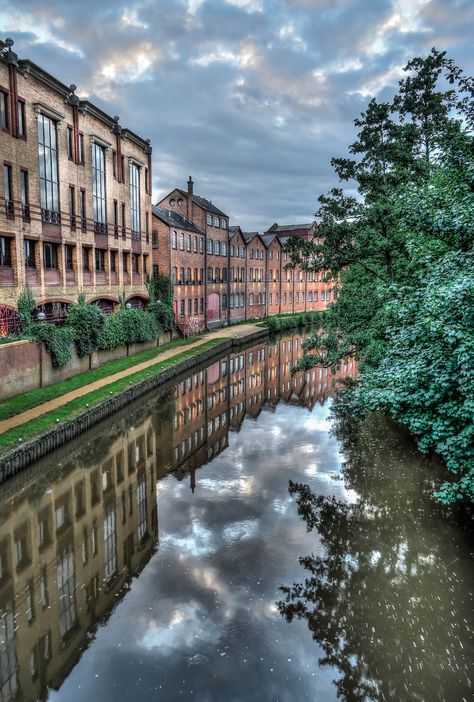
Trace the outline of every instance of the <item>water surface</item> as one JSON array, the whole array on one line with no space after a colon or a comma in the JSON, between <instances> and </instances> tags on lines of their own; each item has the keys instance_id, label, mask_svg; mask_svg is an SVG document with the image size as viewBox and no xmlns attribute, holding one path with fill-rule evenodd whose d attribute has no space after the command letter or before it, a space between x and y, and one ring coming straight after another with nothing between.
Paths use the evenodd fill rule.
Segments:
<instances>
[{"instance_id":1,"label":"water surface","mask_svg":"<svg viewBox=\"0 0 474 702\"><path fill-rule=\"evenodd\" d=\"M472 700L473 558L468 532L453 518L447 518L430 497L433 484L443 478L439 466L420 457L406 435L381 416L372 416L361 426L331 416L331 396L338 381L355 373L353 363L342 364L335 374L321 368L291 378L290 368L301 352L301 337L294 336L229 354L155 396L145 398L1 487L0 570L0 652L1 700L145 700L256 701L345 700Z\"/></svg>"}]
</instances>

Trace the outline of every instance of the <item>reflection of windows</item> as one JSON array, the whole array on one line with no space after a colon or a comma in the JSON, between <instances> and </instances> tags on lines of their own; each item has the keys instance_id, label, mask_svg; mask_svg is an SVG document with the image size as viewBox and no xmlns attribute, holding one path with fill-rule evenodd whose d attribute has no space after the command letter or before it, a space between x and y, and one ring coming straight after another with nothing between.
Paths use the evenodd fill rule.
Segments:
<instances>
[{"instance_id":1,"label":"reflection of windows","mask_svg":"<svg viewBox=\"0 0 474 702\"><path fill-rule=\"evenodd\" d=\"M112 502L107 508L104 517L104 550L105 572L105 580L109 582L115 573L117 566L116 543L116 525L114 504Z\"/></svg>"},{"instance_id":2,"label":"reflection of windows","mask_svg":"<svg viewBox=\"0 0 474 702\"><path fill-rule=\"evenodd\" d=\"M147 514L146 491L146 481L144 477L137 485L137 492L138 514L138 538L140 542L146 534L147 530Z\"/></svg>"},{"instance_id":3,"label":"reflection of windows","mask_svg":"<svg viewBox=\"0 0 474 702\"><path fill-rule=\"evenodd\" d=\"M72 547L68 546L58 557L57 564L57 581L59 604L59 619L61 636L64 637L74 625L76 621L75 594L74 592L75 588L74 560Z\"/></svg>"},{"instance_id":4,"label":"reflection of windows","mask_svg":"<svg viewBox=\"0 0 474 702\"><path fill-rule=\"evenodd\" d=\"M0 660L1 682L1 700L12 700L16 697L18 690L18 676L17 671L18 667L15 648L15 631L13 610L12 603L9 603L0 610Z\"/></svg>"}]
</instances>

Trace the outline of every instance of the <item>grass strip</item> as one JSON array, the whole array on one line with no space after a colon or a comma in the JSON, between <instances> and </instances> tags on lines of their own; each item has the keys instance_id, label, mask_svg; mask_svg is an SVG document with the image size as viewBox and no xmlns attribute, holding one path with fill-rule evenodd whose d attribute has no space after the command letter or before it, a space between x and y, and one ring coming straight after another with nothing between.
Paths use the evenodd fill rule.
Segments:
<instances>
[{"instance_id":1,"label":"grass strip","mask_svg":"<svg viewBox=\"0 0 474 702\"><path fill-rule=\"evenodd\" d=\"M113 395L119 393L128 388L130 384L139 382L147 377L158 375L171 366L198 355L222 343L227 339L220 338L209 341L197 348L186 351L172 358L165 360L161 363L128 376L73 400L68 403L19 426L7 431L0 435L0 452L4 452L20 441L26 441L43 432L60 422L71 419L85 409L96 405Z\"/></svg>"},{"instance_id":2,"label":"grass strip","mask_svg":"<svg viewBox=\"0 0 474 702\"><path fill-rule=\"evenodd\" d=\"M169 350L196 342L198 338L178 339L157 348L153 348L134 355L111 361L98 368L77 375L60 382L41 388L29 391L5 400L0 405L0 420L4 420L86 385L154 358Z\"/></svg>"}]
</instances>

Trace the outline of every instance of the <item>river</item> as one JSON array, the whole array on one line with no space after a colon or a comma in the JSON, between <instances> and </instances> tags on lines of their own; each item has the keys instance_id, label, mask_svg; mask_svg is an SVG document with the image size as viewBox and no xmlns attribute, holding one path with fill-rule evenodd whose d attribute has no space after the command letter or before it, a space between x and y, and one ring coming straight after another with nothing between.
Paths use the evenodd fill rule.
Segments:
<instances>
[{"instance_id":1,"label":"river","mask_svg":"<svg viewBox=\"0 0 474 702\"><path fill-rule=\"evenodd\" d=\"M291 377L291 367L301 353L301 337L295 334L233 352L143 399L0 487L0 700L131 701L274 702L353 700L471 701L473 688L474 568L472 532L456 517L435 503L430 493L444 476L437 462L421 457L407 435L382 415L371 415L361 424L331 414L332 396L340 381L357 373L351 360L333 372L320 368Z\"/></svg>"}]
</instances>

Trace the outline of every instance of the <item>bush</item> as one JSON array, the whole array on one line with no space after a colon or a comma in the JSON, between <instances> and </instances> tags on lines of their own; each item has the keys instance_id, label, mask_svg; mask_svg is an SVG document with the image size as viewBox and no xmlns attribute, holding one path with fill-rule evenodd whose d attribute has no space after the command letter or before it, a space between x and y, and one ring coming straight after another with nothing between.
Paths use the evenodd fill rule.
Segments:
<instances>
[{"instance_id":1,"label":"bush","mask_svg":"<svg viewBox=\"0 0 474 702\"><path fill-rule=\"evenodd\" d=\"M159 300L148 305L148 312L152 315L163 330L168 331L172 328L174 321L174 313L172 307Z\"/></svg>"},{"instance_id":2,"label":"bush","mask_svg":"<svg viewBox=\"0 0 474 702\"><path fill-rule=\"evenodd\" d=\"M32 322L32 315L36 307L36 301L28 287L25 291L20 294L17 305L18 309L18 315L21 321L24 333L30 328Z\"/></svg>"},{"instance_id":3,"label":"bush","mask_svg":"<svg viewBox=\"0 0 474 702\"><path fill-rule=\"evenodd\" d=\"M48 322L41 322L31 325L29 332L29 337L33 340L43 342L47 350L51 357L53 367L58 368L67 364L71 359L71 347L73 340L73 335L72 330L67 327L57 327L53 324Z\"/></svg>"},{"instance_id":4,"label":"bush","mask_svg":"<svg viewBox=\"0 0 474 702\"><path fill-rule=\"evenodd\" d=\"M81 357L91 353L97 349L100 335L105 322L105 316L99 308L94 304L87 304L81 299L78 304L72 306L69 311L67 319L67 328L71 330L74 342L79 356Z\"/></svg>"}]
</instances>

